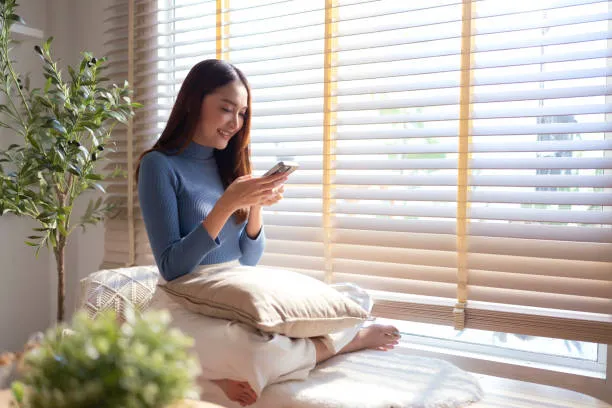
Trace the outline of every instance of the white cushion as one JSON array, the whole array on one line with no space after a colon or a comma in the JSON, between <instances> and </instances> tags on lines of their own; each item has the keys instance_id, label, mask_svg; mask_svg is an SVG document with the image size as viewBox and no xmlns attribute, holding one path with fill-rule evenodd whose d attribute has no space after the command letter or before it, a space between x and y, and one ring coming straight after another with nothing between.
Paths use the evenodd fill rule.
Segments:
<instances>
[{"instance_id":1,"label":"white cushion","mask_svg":"<svg viewBox=\"0 0 612 408\"><path fill-rule=\"evenodd\" d=\"M91 318L95 318L100 313L106 310L114 310L117 314L119 321L125 321L125 311L131 307L135 312L140 313L146 310L156 289L159 276L157 266L136 266L134 267L102 270L93 273L81 280L80 308L86 311Z\"/></svg>"},{"instance_id":2,"label":"white cushion","mask_svg":"<svg viewBox=\"0 0 612 408\"><path fill-rule=\"evenodd\" d=\"M356 302L321 281L294 271L264 267L232 266L192 272L175 280L160 285L175 301L190 311L213 317L242 322L265 332L278 333L297 338L321 336L355 326L368 318L368 313Z\"/></svg>"}]
</instances>

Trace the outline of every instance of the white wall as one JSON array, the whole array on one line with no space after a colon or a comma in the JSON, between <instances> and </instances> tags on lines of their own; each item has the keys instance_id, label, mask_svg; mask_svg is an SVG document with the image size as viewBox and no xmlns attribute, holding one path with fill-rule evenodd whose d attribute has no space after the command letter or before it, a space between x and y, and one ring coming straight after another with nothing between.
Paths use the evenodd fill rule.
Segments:
<instances>
[{"instance_id":1,"label":"white wall","mask_svg":"<svg viewBox=\"0 0 612 408\"><path fill-rule=\"evenodd\" d=\"M0 216L0 350L18 348L32 331L46 327L49 323L48 312L50 299L49 256L46 251L40 253L39 258L35 258L33 249L25 245L24 241L28 235L32 235L31 228L37 226L33 221L11 215ZM38 58L31 49L37 43L33 41L25 41L16 47L13 55L17 61L16 68L21 72L30 72L33 85L40 86L41 82L38 78L41 72L39 68ZM16 12L31 26L47 32L46 14L47 0L25 0ZM5 149L11 143L20 142L20 138L4 130L0 135L0 146Z\"/></svg>"},{"instance_id":2,"label":"white wall","mask_svg":"<svg viewBox=\"0 0 612 408\"><path fill-rule=\"evenodd\" d=\"M33 332L46 329L56 320L56 268L53 256L42 251L38 259L34 257L34 251L23 242L37 224L27 219L8 215L0 217L0 350L19 350L27 338ZM102 56L103 46L103 12L106 2L97 0L22 0L17 11L26 21L27 25L43 30L46 37L54 36L52 48L55 56L61 59L59 66L65 68L67 63L74 65L78 61L81 51L90 51ZM104 226L88 227L86 234L77 231L70 239L66 257L66 311L69 318L76 303L79 279L98 269L102 259ZM42 81L39 58L31 51L36 41L28 41L19 45L14 54L19 72L31 72L33 85L41 87ZM3 131L0 135L0 147L6 148L9 144L20 140L13 135ZM96 195L92 193L76 204L75 211L78 215L82 212L90 198Z\"/></svg>"}]
</instances>

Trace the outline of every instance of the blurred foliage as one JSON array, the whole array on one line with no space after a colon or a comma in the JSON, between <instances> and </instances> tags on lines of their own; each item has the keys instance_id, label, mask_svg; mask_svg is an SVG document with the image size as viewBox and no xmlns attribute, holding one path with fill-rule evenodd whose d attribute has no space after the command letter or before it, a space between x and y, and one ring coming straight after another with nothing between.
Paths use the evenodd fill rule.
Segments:
<instances>
[{"instance_id":1,"label":"blurred foliage","mask_svg":"<svg viewBox=\"0 0 612 408\"><path fill-rule=\"evenodd\" d=\"M92 320L83 311L76 314L70 327L62 324L48 331L40 346L29 352L26 358L25 374L22 381L13 383L12 388L17 408L78 408L88 407L105 408L141 408L166 407L183 398L196 397L195 378L198 373L198 362L188 353L193 340L176 329L169 329L169 314L165 311L146 312L140 316L132 312L127 314L127 320L122 324L118 323L114 312L109 311Z\"/></svg>"}]
</instances>

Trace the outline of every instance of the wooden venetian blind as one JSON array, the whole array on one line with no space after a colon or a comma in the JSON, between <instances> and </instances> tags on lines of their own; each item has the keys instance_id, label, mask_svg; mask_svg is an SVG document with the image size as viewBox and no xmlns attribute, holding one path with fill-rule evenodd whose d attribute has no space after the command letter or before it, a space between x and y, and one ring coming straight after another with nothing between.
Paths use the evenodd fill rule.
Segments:
<instances>
[{"instance_id":1,"label":"wooden venetian blind","mask_svg":"<svg viewBox=\"0 0 612 408\"><path fill-rule=\"evenodd\" d=\"M205 58L225 58L246 73L253 91L252 153L257 175L279 160L297 160L302 167L290 177L285 200L264 213L268 245L261 264L296 269L330 282L354 282L371 290L378 300L374 311L381 316L484 329L607 343L612 342L612 188L611 91L611 2L591 0L508 1L494 0L417 0L413 1L333 0L277 0L159 1L117 0L109 9L109 57L123 77L132 69L137 100L145 105L129 130L116 135L118 148L112 164L133 172L134 157L158 137L183 79L193 64ZM125 216L108 222L106 261L119 264L152 262L132 185L122 178L108 188L125 207Z\"/></svg>"}]
</instances>

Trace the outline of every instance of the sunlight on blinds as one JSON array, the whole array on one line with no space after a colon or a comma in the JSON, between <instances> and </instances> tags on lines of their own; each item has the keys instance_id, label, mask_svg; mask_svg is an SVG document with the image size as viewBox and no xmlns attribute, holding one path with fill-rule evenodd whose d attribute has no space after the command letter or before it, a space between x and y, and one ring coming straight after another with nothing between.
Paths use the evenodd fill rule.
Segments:
<instances>
[{"instance_id":1,"label":"sunlight on blinds","mask_svg":"<svg viewBox=\"0 0 612 408\"><path fill-rule=\"evenodd\" d=\"M217 56L228 60L245 72L253 90L252 151L256 176L280 160L298 161L301 168L290 176L284 200L264 212L268 242L262 264L297 270L333 282L355 282L377 296L376 313L382 316L434 323L606 343L612 342L612 163L611 152L612 1L592 0L503 1L499 0L309 0L159 0L134 2L134 74L137 100L145 105L134 121L133 144L136 155L152 144L161 132L183 78L196 61ZM109 32L109 56L127 59L127 38L122 27L127 25L128 0L116 0L107 20L118 28ZM107 224L107 260L126 261L124 220L115 219ZM152 263L142 223L135 206L135 263ZM128 166L126 136L118 133L113 165ZM115 180L111 190L120 203L128 203L125 182Z\"/></svg>"}]
</instances>

